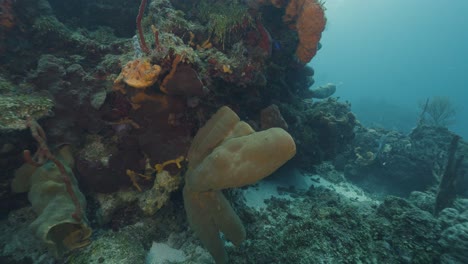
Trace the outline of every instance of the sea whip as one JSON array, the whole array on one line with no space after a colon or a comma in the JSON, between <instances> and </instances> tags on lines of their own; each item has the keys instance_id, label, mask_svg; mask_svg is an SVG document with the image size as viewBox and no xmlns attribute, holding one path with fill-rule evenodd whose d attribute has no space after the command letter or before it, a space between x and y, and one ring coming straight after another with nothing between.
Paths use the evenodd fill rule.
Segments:
<instances>
[{"instance_id":1,"label":"sea whip","mask_svg":"<svg viewBox=\"0 0 468 264\"><path fill-rule=\"evenodd\" d=\"M140 46L143 52L145 52L147 55L149 52L149 50L146 44L146 43L141 25L141 21L146 7L147 1L148 0L142 0L140 5L138 14L136 18L136 23L138 31Z\"/></svg>"}]
</instances>

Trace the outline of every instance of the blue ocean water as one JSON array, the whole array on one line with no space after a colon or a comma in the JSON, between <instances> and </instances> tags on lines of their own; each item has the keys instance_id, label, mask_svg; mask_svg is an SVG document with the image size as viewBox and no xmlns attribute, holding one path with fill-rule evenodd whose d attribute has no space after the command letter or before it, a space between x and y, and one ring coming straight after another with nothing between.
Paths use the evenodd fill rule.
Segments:
<instances>
[{"instance_id":1,"label":"blue ocean water","mask_svg":"<svg viewBox=\"0 0 468 264\"><path fill-rule=\"evenodd\" d=\"M468 1L460 0L442 1L422 0L395 0L391 1L381 0L326 0L328 24L320 42L324 45L311 63L316 71L316 85L331 82L338 84L337 95L343 99L351 101L359 119L365 123L382 125L387 128L408 131L415 126L419 114L418 103L435 96L448 96L454 105L456 110L456 120L449 128L467 139L468 135L468 108L466 102L468 95L468 81L467 77L468 61L468 21L466 17L468 10Z\"/></svg>"}]
</instances>

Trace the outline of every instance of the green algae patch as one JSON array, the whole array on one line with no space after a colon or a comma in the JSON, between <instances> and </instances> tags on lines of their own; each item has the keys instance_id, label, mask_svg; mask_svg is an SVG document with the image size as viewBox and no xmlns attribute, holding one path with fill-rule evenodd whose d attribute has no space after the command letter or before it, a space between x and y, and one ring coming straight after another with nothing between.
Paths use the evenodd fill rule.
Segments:
<instances>
[{"instance_id":1,"label":"green algae patch","mask_svg":"<svg viewBox=\"0 0 468 264\"><path fill-rule=\"evenodd\" d=\"M244 24L249 25L253 25L253 18L249 15L247 6L241 4L228 2L218 2L212 3L205 0L199 3L198 8L202 22L207 23L209 31L217 38L220 43L224 44L225 40L229 37L229 34L237 28L242 28Z\"/></svg>"}]
</instances>

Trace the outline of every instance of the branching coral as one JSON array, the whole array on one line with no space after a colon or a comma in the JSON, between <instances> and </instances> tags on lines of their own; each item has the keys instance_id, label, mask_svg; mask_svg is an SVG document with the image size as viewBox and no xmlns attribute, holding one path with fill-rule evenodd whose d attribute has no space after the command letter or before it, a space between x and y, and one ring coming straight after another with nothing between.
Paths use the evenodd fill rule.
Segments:
<instances>
[{"instance_id":1,"label":"branching coral","mask_svg":"<svg viewBox=\"0 0 468 264\"><path fill-rule=\"evenodd\" d=\"M139 10L138 14L136 18L136 23L138 31L140 47L141 47L142 51L146 53L147 54L149 53L149 49L146 43L146 40L145 40L143 31L141 23L145 9L147 4L147 0L142 0L140 4Z\"/></svg>"},{"instance_id":2,"label":"branching coral","mask_svg":"<svg viewBox=\"0 0 468 264\"><path fill-rule=\"evenodd\" d=\"M447 127L449 125L454 123L455 119L456 112L455 108L449 98L441 96L436 96L430 100L428 99L424 105L420 104L420 107L422 110L420 118L420 125L426 122L431 125L443 127Z\"/></svg>"}]
</instances>

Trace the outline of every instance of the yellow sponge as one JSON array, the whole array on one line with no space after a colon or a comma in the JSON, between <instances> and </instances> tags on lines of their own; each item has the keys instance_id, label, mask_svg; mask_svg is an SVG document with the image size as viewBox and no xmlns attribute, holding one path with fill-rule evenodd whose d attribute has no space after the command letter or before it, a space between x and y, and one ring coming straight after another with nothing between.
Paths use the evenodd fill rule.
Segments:
<instances>
[{"instance_id":1,"label":"yellow sponge","mask_svg":"<svg viewBox=\"0 0 468 264\"><path fill-rule=\"evenodd\" d=\"M188 220L191 227L196 234L213 257L217 264L223 263L227 263L227 255L224 249L224 243L218 234L221 232L237 246L245 239L246 233L241 221L229 203L220 191L200 192L192 192L184 188L184 203Z\"/></svg>"},{"instance_id":2,"label":"yellow sponge","mask_svg":"<svg viewBox=\"0 0 468 264\"><path fill-rule=\"evenodd\" d=\"M227 256L225 252L223 242L219 236L220 231L237 246L246 238L245 230L240 220L220 190L228 188L239 187L251 184L269 175L294 156L296 152L296 147L293 139L287 132L280 128L273 128L256 133L247 123L240 121L239 117L228 107L222 107L199 131L195 137L188 154L189 167L185 177L186 184L184 188L184 202L189 224L202 241L205 246L218 264L227 262Z\"/></svg>"},{"instance_id":3,"label":"yellow sponge","mask_svg":"<svg viewBox=\"0 0 468 264\"><path fill-rule=\"evenodd\" d=\"M230 138L217 147L208 155L196 167L191 169L186 180L187 188L198 192L212 190L219 190L228 188L239 187L254 183L263 178L269 175L281 166L295 154L295 145L293 140L287 132L280 128L272 128L267 130L250 134L245 136Z\"/></svg>"}]
</instances>

